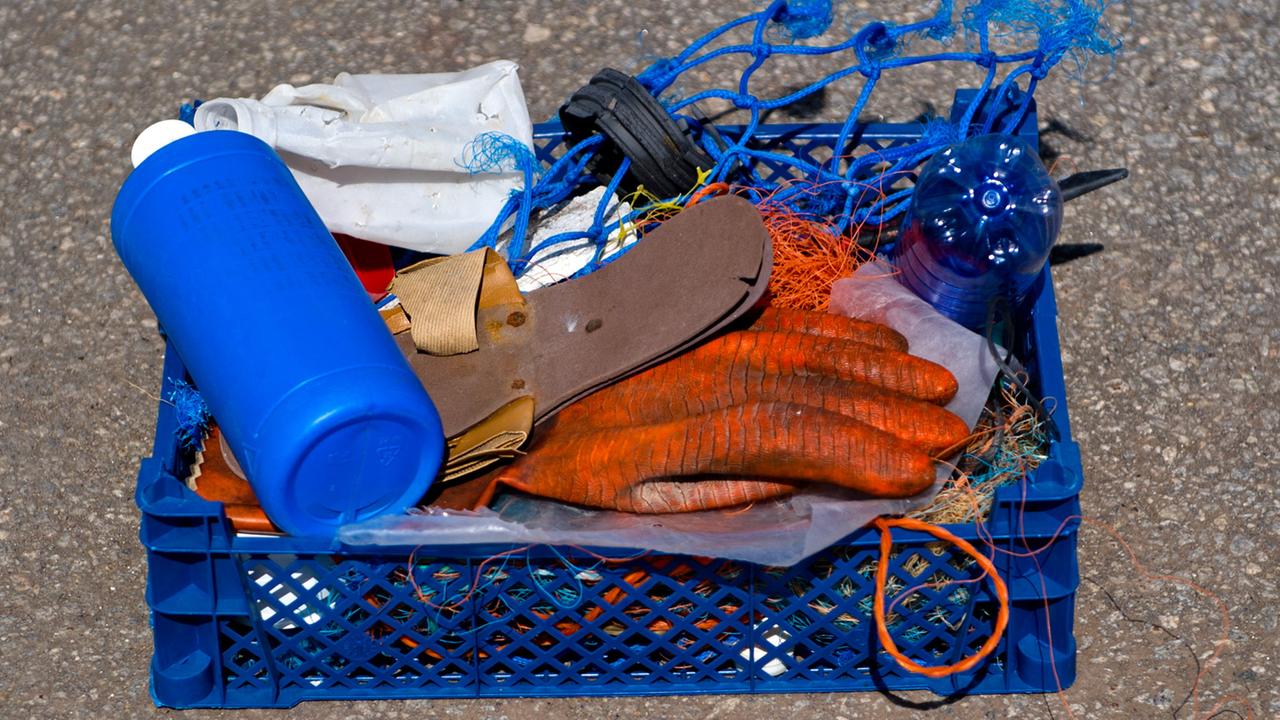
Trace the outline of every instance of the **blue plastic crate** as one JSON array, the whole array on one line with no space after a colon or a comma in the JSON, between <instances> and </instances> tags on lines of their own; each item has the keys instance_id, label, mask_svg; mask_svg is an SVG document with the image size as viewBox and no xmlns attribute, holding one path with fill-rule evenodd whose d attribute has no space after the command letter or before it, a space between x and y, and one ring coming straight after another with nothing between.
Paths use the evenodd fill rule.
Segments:
<instances>
[{"instance_id":1,"label":"blue plastic crate","mask_svg":"<svg viewBox=\"0 0 1280 720\"><path fill-rule=\"evenodd\" d=\"M141 463L136 498L142 513L140 537L148 556L147 594L155 640L151 689L157 705L179 707L284 707L316 699L693 694L928 689L940 694L1040 692L1071 684L1075 676L1074 603L1077 585L1076 540L1082 465L1068 419L1049 268L1016 347L1040 396L1053 399L1060 435L1022 493L1017 486L998 490L986 531L998 546L1025 556L997 553L993 561L1009 585L1011 611L1008 629L996 652L973 671L935 681L903 671L879 649L870 609L879 536L867 528L792 568L770 568L730 561L651 553L627 562L602 564L577 549L540 548L485 562L506 547L444 547L414 548L333 547L315 539L236 536L218 505L198 498L183 482L192 458L177 447L173 408L160 403L153 455ZM986 582L919 590L888 619L901 652L923 664L953 663L983 644L993 625L997 606ZM972 577L971 561L925 534L898 531L889 582L899 590L930 580ZM768 126L757 136L773 148L820 160L829 156L839 128L818 125ZM855 140L866 147L889 148L919 136L919 125L870 125ZM419 598L414 582L426 592L478 586L467 602L438 607L442 594ZM560 142L558 125L539 126L539 153L546 161ZM163 397L186 370L170 346L165 361ZM982 547L975 526L948 526L953 533ZM1052 541L1052 545L1032 558L1024 555ZM1034 114L1026 124L1034 140Z\"/></svg>"}]
</instances>

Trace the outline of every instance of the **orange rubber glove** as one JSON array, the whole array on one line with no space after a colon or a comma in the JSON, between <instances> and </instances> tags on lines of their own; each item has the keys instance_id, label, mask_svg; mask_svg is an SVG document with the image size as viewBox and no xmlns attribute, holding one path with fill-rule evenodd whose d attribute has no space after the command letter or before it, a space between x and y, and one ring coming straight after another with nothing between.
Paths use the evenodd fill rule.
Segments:
<instances>
[{"instance_id":1,"label":"orange rubber glove","mask_svg":"<svg viewBox=\"0 0 1280 720\"><path fill-rule=\"evenodd\" d=\"M528 452L512 464L487 476L474 506L487 505L502 487L582 506L641 513L683 512L731 507L788 495L807 484L828 484L876 497L908 497L924 491L935 479L933 456L963 441L968 433L963 421L941 407L957 390L956 380L945 368L907 353L906 340L889 328L835 315L768 308L748 329L724 334L687 353L602 390L566 408L538 431Z\"/></svg>"}]
</instances>

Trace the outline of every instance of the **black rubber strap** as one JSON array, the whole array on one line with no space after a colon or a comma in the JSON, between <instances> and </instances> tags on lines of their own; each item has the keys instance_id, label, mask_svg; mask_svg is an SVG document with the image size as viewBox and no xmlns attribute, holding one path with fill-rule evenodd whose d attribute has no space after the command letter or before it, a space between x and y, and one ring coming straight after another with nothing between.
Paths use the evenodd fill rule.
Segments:
<instances>
[{"instance_id":1,"label":"black rubber strap","mask_svg":"<svg viewBox=\"0 0 1280 720\"><path fill-rule=\"evenodd\" d=\"M715 162L635 78L612 68L604 68L586 85L573 94L558 113L570 142L576 143L598 133L607 140L589 167L602 181L608 182L624 157L631 160L631 169L618 185L625 192L634 192L640 185L661 198L674 197L690 191L696 185L699 170L710 170Z\"/></svg>"}]
</instances>

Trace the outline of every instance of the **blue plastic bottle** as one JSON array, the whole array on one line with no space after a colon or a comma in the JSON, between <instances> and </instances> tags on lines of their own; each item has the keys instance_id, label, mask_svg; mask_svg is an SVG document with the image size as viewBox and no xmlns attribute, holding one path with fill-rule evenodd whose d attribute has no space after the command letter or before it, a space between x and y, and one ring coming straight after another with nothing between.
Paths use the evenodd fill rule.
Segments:
<instances>
[{"instance_id":1,"label":"blue plastic bottle","mask_svg":"<svg viewBox=\"0 0 1280 720\"><path fill-rule=\"evenodd\" d=\"M988 307L994 298L1003 297L1015 303L1021 302L1034 288L1060 229L1063 203L1060 190L1032 148L1025 141L1010 135L977 136L939 152L924 166L917 181L910 206L892 256L902 282L946 316L974 330L984 326Z\"/></svg>"},{"instance_id":2,"label":"blue plastic bottle","mask_svg":"<svg viewBox=\"0 0 1280 720\"><path fill-rule=\"evenodd\" d=\"M124 183L113 208L111 226L114 245L207 402L269 517L282 529L295 535L332 536L338 526L384 513L401 511L424 496L442 461L444 443L439 416L342 253L282 161L269 146L250 135L232 131L197 133L166 145L142 161Z\"/></svg>"}]
</instances>

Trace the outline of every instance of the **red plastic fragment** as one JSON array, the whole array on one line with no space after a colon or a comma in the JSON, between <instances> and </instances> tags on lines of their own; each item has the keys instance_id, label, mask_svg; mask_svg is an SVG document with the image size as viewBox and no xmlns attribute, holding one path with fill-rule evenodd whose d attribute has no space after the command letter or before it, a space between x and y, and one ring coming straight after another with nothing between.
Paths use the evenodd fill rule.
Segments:
<instances>
[{"instance_id":1,"label":"red plastic fragment","mask_svg":"<svg viewBox=\"0 0 1280 720\"><path fill-rule=\"evenodd\" d=\"M390 248L383 244L362 240L344 234L334 234L336 241L355 271L367 293L375 303L387 295L387 288L394 277L395 271Z\"/></svg>"}]
</instances>

